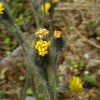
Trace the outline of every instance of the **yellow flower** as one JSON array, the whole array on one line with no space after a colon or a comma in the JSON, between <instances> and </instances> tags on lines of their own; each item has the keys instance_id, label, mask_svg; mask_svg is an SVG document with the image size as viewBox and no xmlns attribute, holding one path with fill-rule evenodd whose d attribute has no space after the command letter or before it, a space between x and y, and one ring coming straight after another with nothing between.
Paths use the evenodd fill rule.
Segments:
<instances>
[{"instance_id":1,"label":"yellow flower","mask_svg":"<svg viewBox=\"0 0 100 100\"><path fill-rule=\"evenodd\" d=\"M58 31L54 31L54 38L61 38L61 36L62 32Z\"/></svg>"},{"instance_id":2,"label":"yellow flower","mask_svg":"<svg viewBox=\"0 0 100 100\"><path fill-rule=\"evenodd\" d=\"M39 56L40 54L43 58L47 53L48 55L48 48L50 47L51 43L51 41L47 42L47 41L40 40L36 42L35 50L36 49L37 49L39 53Z\"/></svg>"},{"instance_id":3,"label":"yellow flower","mask_svg":"<svg viewBox=\"0 0 100 100\"><path fill-rule=\"evenodd\" d=\"M49 35L49 31L46 29L39 28L41 29L34 34L42 39L44 37L45 37Z\"/></svg>"},{"instance_id":4,"label":"yellow flower","mask_svg":"<svg viewBox=\"0 0 100 100\"><path fill-rule=\"evenodd\" d=\"M72 77L74 78L70 81L69 86L70 90L75 93L77 94L82 91L83 87L81 81L81 79L75 76Z\"/></svg>"},{"instance_id":5,"label":"yellow flower","mask_svg":"<svg viewBox=\"0 0 100 100\"><path fill-rule=\"evenodd\" d=\"M4 7L3 3L0 3L0 14L3 14Z\"/></svg>"},{"instance_id":6,"label":"yellow flower","mask_svg":"<svg viewBox=\"0 0 100 100\"><path fill-rule=\"evenodd\" d=\"M51 10L51 3L49 2L45 2L45 12L48 16L49 12L50 8ZM44 12L44 5L42 5L41 8L42 12ZM55 3L59 2L59 0L53 0L53 3Z\"/></svg>"},{"instance_id":7,"label":"yellow flower","mask_svg":"<svg viewBox=\"0 0 100 100\"><path fill-rule=\"evenodd\" d=\"M59 2L59 0L53 0L54 4L55 3Z\"/></svg>"},{"instance_id":8,"label":"yellow flower","mask_svg":"<svg viewBox=\"0 0 100 100\"><path fill-rule=\"evenodd\" d=\"M50 2L46 2L45 5L45 13L48 14L49 14L49 11L51 7L51 3ZM44 12L44 5L42 5L41 8L42 12Z\"/></svg>"},{"instance_id":9,"label":"yellow flower","mask_svg":"<svg viewBox=\"0 0 100 100\"><path fill-rule=\"evenodd\" d=\"M31 45L34 46L34 43L32 41Z\"/></svg>"}]
</instances>

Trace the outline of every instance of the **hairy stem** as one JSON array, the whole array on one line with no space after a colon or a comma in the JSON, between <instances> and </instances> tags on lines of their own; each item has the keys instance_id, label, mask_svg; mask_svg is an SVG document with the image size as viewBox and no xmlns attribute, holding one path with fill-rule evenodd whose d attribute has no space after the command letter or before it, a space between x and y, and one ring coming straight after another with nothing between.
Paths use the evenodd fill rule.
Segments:
<instances>
[{"instance_id":1,"label":"hairy stem","mask_svg":"<svg viewBox=\"0 0 100 100\"><path fill-rule=\"evenodd\" d=\"M58 81L57 72L56 64L54 64L52 70L53 70L54 78L55 91L54 92L56 100L57 98L57 94L56 89L58 85Z\"/></svg>"},{"instance_id":2,"label":"hairy stem","mask_svg":"<svg viewBox=\"0 0 100 100\"><path fill-rule=\"evenodd\" d=\"M50 84L48 78L47 70L45 69L43 69L43 77L45 84L46 88L49 98L49 100L55 100L54 97Z\"/></svg>"},{"instance_id":3,"label":"hairy stem","mask_svg":"<svg viewBox=\"0 0 100 100\"><path fill-rule=\"evenodd\" d=\"M31 68L32 67L30 64L32 62L30 62L29 57L28 57L29 55L27 54L27 50L26 50L25 45L27 46L28 49L28 44L26 44L26 42L24 42L25 41L24 36L22 32L20 29L16 24L13 24L13 27L12 28L14 28L11 30L8 26L3 20L0 20L6 29L13 34L14 36L20 45L22 46L24 52L23 53L24 53L24 55L27 58L28 71L26 76L26 81L25 81L25 88L24 87L23 96L22 96L22 100L24 100L26 95L26 91L28 86L28 82L29 82L29 73L31 77L31 82L32 82L32 90L33 90L33 93L35 95L36 98L38 98L34 87L34 81L32 76L33 74L32 74L32 70L31 70L32 68ZM25 43L25 44L24 43ZM38 99L37 100L38 100Z\"/></svg>"},{"instance_id":4,"label":"hairy stem","mask_svg":"<svg viewBox=\"0 0 100 100\"><path fill-rule=\"evenodd\" d=\"M38 95L36 91L34 82L32 73L31 76L32 89L34 96L36 99L37 100L39 100Z\"/></svg>"},{"instance_id":5,"label":"hairy stem","mask_svg":"<svg viewBox=\"0 0 100 100\"><path fill-rule=\"evenodd\" d=\"M28 66L28 69L26 77L25 84L22 97L22 100L25 100L27 87L28 87L29 79L30 71Z\"/></svg>"},{"instance_id":6,"label":"hairy stem","mask_svg":"<svg viewBox=\"0 0 100 100\"><path fill-rule=\"evenodd\" d=\"M38 96L36 92L36 89L35 89L35 84L34 84L35 83L33 78L33 75L34 75L34 65L33 64L31 64L31 61L29 57L31 56L27 52L24 52L25 54L24 54L27 59L27 66L28 66L28 71L27 74L29 74L30 75L31 83L32 83L32 91L33 91L33 95L36 98L36 100L38 100ZM24 95L24 98L26 96L26 89L27 89L27 85L29 84L27 83L27 78L26 78L26 85L25 85L25 88L24 91L25 91L23 95ZM23 98L22 100L24 100ZM29 78L29 77L28 77ZM29 79L28 79L29 80Z\"/></svg>"},{"instance_id":7,"label":"hairy stem","mask_svg":"<svg viewBox=\"0 0 100 100\"><path fill-rule=\"evenodd\" d=\"M34 3L38 1L36 1L32 0L32 5L31 5L34 15L36 19L36 25L38 30L40 27L39 23L38 12L35 8L35 7Z\"/></svg>"},{"instance_id":8,"label":"hairy stem","mask_svg":"<svg viewBox=\"0 0 100 100\"><path fill-rule=\"evenodd\" d=\"M43 17L42 21L43 19L42 24L44 28L45 25L45 0L43 0Z\"/></svg>"},{"instance_id":9,"label":"hairy stem","mask_svg":"<svg viewBox=\"0 0 100 100\"><path fill-rule=\"evenodd\" d=\"M50 18L51 22L50 23L50 37L52 35L53 29L53 17L54 9L52 0L50 0L51 6Z\"/></svg>"}]
</instances>

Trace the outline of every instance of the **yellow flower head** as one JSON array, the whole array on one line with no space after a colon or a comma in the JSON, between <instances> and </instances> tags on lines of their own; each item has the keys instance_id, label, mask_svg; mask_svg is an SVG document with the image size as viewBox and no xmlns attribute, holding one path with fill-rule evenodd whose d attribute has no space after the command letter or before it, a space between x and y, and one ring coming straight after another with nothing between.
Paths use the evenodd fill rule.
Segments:
<instances>
[{"instance_id":1,"label":"yellow flower head","mask_svg":"<svg viewBox=\"0 0 100 100\"><path fill-rule=\"evenodd\" d=\"M3 3L0 3L0 14L3 14L4 7Z\"/></svg>"},{"instance_id":2,"label":"yellow flower head","mask_svg":"<svg viewBox=\"0 0 100 100\"><path fill-rule=\"evenodd\" d=\"M48 52L48 48L50 47L51 43L51 41L47 42L47 41L40 40L36 42L35 50L36 49L37 49L39 53L39 56L40 54L43 58Z\"/></svg>"},{"instance_id":3,"label":"yellow flower head","mask_svg":"<svg viewBox=\"0 0 100 100\"><path fill-rule=\"evenodd\" d=\"M59 2L59 0L53 0L54 4L55 3Z\"/></svg>"},{"instance_id":4,"label":"yellow flower head","mask_svg":"<svg viewBox=\"0 0 100 100\"><path fill-rule=\"evenodd\" d=\"M45 2L45 13L48 14L49 14L49 11L51 7L51 3L49 2ZM44 5L42 5L41 8L42 12L44 12Z\"/></svg>"},{"instance_id":5,"label":"yellow flower head","mask_svg":"<svg viewBox=\"0 0 100 100\"><path fill-rule=\"evenodd\" d=\"M39 28L41 29L34 34L42 39L44 37L45 37L49 35L49 31L46 29Z\"/></svg>"},{"instance_id":6,"label":"yellow flower head","mask_svg":"<svg viewBox=\"0 0 100 100\"><path fill-rule=\"evenodd\" d=\"M83 87L81 81L81 79L75 76L72 77L74 78L70 81L69 86L70 90L75 93L77 94L82 91Z\"/></svg>"},{"instance_id":7,"label":"yellow flower head","mask_svg":"<svg viewBox=\"0 0 100 100\"><path fill-rule=\"evenodd\" d=\"M61 38L61 36L62 32L58 31L54 31L54 38Z\"/></svg>"}]
</instances>

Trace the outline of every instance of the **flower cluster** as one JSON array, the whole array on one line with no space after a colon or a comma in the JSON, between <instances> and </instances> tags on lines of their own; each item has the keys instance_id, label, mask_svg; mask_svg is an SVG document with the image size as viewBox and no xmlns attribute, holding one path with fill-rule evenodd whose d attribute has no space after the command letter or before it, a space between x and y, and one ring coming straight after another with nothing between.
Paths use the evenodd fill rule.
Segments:
<instances>
[{"instance_id":1,"label":"flower cluster","mask_svg":"<svg viewBox=\"0 0 100 100\"><path fill-rule=\"evenodd\" d=\"M75 93L77 94L82 91L83 87L81 81L81 79L75 76L72 77L74 78L70 81L69 86L70 90Z\"/></svg>"},{"instance_id":2,"label":"flower cluster","mask_svg":"<svg viewBox=\"0 0 100 100\"><path fill-rule=\"evenodd\" d=\"M54 33L54 38L61 38L61 36L62 32L58 31L55 30Z\"/></svg>"},{"instance_id":3,"label":"flower cluster","mask_svg":"<svg viewBox=\"0 0 100 100\"><path fill-rule=\"evenodd\" d=\"M39 28L41 29L34 34L42 39L44 37L45 37L49 35L49 31L46 29Z\"/></svg>"},{"instance_id":4,"label":"flower cluster","mask_svg":"<svg viewBox=\"0 0 100 100\"><path fill-rule=\"evenodd\" d=\"M50 47L51 43L51 41L47 42L47 41L40 40L36 42L36 43L35 49L37 49L39 53L39 55L43 57L47 54L48 54L48 48Z\"/></svg>"},{"instance_id":5,"label":"flower cluster","mask_svg":"<svg viewBox=\"0 0 100 100\"><path fill-rule=\"evenodd\" d=\"M0 14L3 14L4 7L3 3L0 3Z\"/></svg>"}]
</instances>

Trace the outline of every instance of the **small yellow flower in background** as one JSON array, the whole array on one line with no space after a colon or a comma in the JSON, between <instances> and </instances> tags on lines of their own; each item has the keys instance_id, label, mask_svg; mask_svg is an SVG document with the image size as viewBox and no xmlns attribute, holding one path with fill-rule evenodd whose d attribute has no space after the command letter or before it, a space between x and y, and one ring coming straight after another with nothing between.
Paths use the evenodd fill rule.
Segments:
<instances>
[{"instance_id":1,"label":"small yellow flower in background","mask_svg":"<svg viewBox=\"0 0 100 100\"><path fill-rule=\"evenodd\" d=\"M34 42L33 40L31 43L32 48L33 47L35 43Z\"/></svg>"},{"instance_id":2,"label":"small yellow flower in background","mask_svg":"<svg viewBox=\"0 0 100 100\"><path fill-rule=\"evenodd\" d=\"M54 4L55 3L59 2L59 0L53 0Z\"/></svg>"},{"instance_id":3,"label":"small yellow flower in background","mask_svg":"<svg viewBox=\"0 0 100 100\"><path fill-rule=\"evenodd\" d=\"M48 16L49 13L50 8L51 10L51 3L49 2L45 2L45 12ZM53 0L53 3L58 3L60 1L58 0ZM42 5L41 8L42 12L44 12L44 5Z\"/></svg>"},{"instance_id":4,"label":"small yellow flower in background","mask_svg":"<svg viewBox=\"0 0 100 100\"><path fill-rule=\"evenodd\" d=\"M69 86L70 90L75 93L77 94L82 91L83 87L81 81L81 79L75 76L72 77L74 78L70 81Z\"/></svg>"},{"instance_id":5,"label":"small yellow flower in background","mask_svg":"<svg viewBox=\"0 0 100 100\"><path fill-rule=\"evenodd\" d=\"M58 31L55 30L54 33L54 38L61 38L61 36L62 32Z\"/></svg>"},{"instance_id":6,"label":"small yellow flower in background","mask_svg":"<svg viewBox=\"0 0 100 100\"><path fill-rule=\"evenodd\" d=\"M35 35L42 39L44 37L48 36L49 35L49 31L46 29L39 28L41 29L35 33Z\"/></svg>"},{"instance_id":7,"label":"small yellow flower in background","mask_svg":"<svg viewBox=\"0 0 100 100\"><path fill-rule=\"evenodd\" d=\"M3 3L0 3L0 14L3 14L4 7Z\"/></svg>"},{"instance_id":8,"label":"small yellow flower in background","mask_svg":"<svg viewBox=\"0 0 100 100\"><path fill-rule=\"evenodd\" d=\"M32 42L31 45L34 46L34 42Z\"/></svg>"},{"instance_id":9,"label":"small yellow flower in background","mask_svg":"<svg viewBox=\"0 0 100 100\"><path fill-rule=\"evenodd\" d=\"M45 5L45 13L48 14L49 14L49 11L51 7L51 3L50 2L46 2ZM42 12L44 12L44 5L42 5L41 8Z\"/></svg>"},{"instance_id":10,"label":"small yellow flower in background","mask_svg":"<svg viewBox=\"0 0 100 100\"><path fill-rule=\"evenodd\" d=\"M50 47L51 43L51 41L47 42L47 41L40 40L36 42L35 50L36 49L37 49L39 53L39 56L40 54L43 58L47 53L48 55L48 48Z\"/></svg>"}]
</instances>

